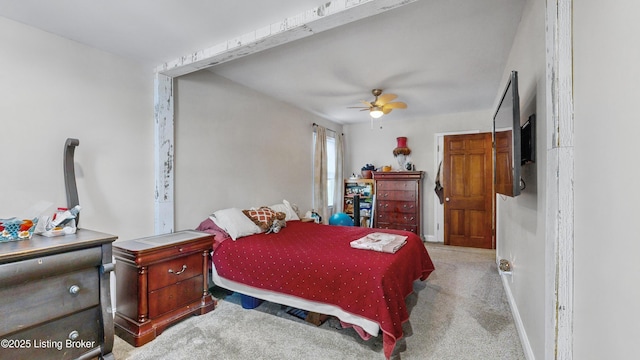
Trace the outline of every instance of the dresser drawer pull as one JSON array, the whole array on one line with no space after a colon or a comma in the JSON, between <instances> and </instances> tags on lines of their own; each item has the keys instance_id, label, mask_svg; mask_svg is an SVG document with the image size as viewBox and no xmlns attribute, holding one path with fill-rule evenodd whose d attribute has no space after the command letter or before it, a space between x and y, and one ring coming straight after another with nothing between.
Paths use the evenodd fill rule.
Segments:
<instances>
[{"instance_id":1,"label":"dresser drawer pull","mask_svg":"<svg viewBox=\"0 0 640 360\"><path fill-rule=\"evenodd\" d=\"M76 341L74 340L78 339L79 335L78 331L74 330L73 331L69 333L68 338L69 339L73 341Z\"/></svg>"},{"instance_id":2,"label":"dresser drawer pull","mask_svg":"<svg viewBox=\"0 0 640 360\"><path fill-rule=\"evenodd\" d=\"M183 268L179 271L176 272L175 273L173 269L169 269L168 272L173 274L178 275L182 274L187 268L187 265L185 264L181 267Z\"/></svg>"},{"instance_id":3,"label":"dresser drawer pull","mask_svg":"<svg viewBox=\"0 0 640 360\"><path fill-rule=\"evenodd\" d=\"M69 287L69 293L73 295L75 295L79 293L80 289L81 288L77 285L73 285Z\"/></svg>"}]
</instances>

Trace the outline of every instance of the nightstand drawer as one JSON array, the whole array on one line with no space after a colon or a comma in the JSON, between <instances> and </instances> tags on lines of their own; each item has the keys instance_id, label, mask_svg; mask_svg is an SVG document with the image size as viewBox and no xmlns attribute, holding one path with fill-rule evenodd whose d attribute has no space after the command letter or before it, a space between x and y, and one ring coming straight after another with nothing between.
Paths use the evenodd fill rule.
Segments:
<instances>
[{"instance_id":1,"label":"nightstand drawer","mask_svg":"<svg viewBox=\"0 0 640 360\"><path fill-rule=\"evenodd\" d=\"M149 292L178 282L198 275L202 275L204 257L202 253L196 253L191 255L185 256L164 262L149 266Z\"/></svg>"},{"instance_id":2,"label":"nightstand drawer","mask_svg":"<svg viewBox=\"0 0 640 360\"><path fill-rule=\"evenodd\" d=\"M154 318L158 316L180 307L181 306L201 299L205 290L203 287L203 276L199 275L180 282L149 293L149 317Z\"/></svg>"},{"instance_id":3,"label":"nightstand drawer","mask_svg":"<svg viewBox=\"0 0 640 360\"><path fill-rule=\"evenodd\" d=\"M31 281L22 285L17 285L0 289L0 298L3 304L3 315L0 324L0 335L6 334L24 329L36 324L44 322L94 306L99 304L99 280L98 267Z\"/></svg>"},{"instance_id":4,"label":"nightstand drawer","mask_svg":"<svg viewBox=\"0 0 640 360\"><path fill-rule=\"evenodd\" d=\"M22 345L22 347L8 347L2 349L2 358L13 359L75 359L88 352L99 347L102 343L101 336L100 323L96 319L100 319L100 307L96 306L78 313L23 331L14 334L2 339L15 340L15 345Z\"/></svg>"}]
</instances>

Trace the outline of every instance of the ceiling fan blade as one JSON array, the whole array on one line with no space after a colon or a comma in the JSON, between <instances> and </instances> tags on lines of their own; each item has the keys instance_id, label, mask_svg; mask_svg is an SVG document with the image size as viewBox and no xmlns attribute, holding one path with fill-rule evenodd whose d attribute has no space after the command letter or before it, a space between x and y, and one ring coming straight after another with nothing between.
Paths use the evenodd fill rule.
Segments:
<instances>
[{"instance_id":1,"label":"ceiling fan blade","mask_svg":"<svg viewBox=\"0 0 640 360\"><path fill-rule=\"evenodd\" d=\"M351 106L346 108L358 109L362 109L367 110L371 108L369 107L355 106Z\"/></svg>"},{"instance_id":2,"label":"ceiling fan blade","mask_svg":"<svg viewBox=\"0 0 640 360\"><path fill-rule=\"evenodd\" d=\"M385 114L385 115L391 112L394 109L385 106L381 108L383 109L382 110L383 114Z\"/></svg>"},{"instance_id":3,"label":"ceiling fan blade","mask_svg":"<svg viewBox=\"0 0 640 360\"><path fill-rule=\"evenodd\" d=\"M384 108L395 109L405 109L407 108L407 104L403 102L392 102L384 105Z\"/></svg>"},{"instance_id":4,"label":"ceiling fan blade","mask_svg":"<svg viewBox=\"0 0 640 360\"><path fill-rule=\"evenodd\" d=\"M372 107L373 105L373 104L364 100L359 100L368 107Z\"/></svg>"},{"instance_id":5,"label":"ceiling fan blade","mask_svg":"<svg viewBox=\"0 0 640 360\"><path fill-rule=\"evenodd\" d=\"M389 93L387 94L383 94L379 96L375 102L376 105L378 106L382 106L397 98L397 95Z\"/></svg>"}]
</instances>

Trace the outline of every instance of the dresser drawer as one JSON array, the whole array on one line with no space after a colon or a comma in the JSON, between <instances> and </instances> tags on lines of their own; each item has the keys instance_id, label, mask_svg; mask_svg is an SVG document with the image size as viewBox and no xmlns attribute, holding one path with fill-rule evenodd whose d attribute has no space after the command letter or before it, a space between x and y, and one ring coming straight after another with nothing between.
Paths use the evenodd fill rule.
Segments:
<instances>
[{"instance_id":1,"label":"dresser drawer","mask_svg":"<svg viewBox=\"0 0 640 360\"><path fill-rule=\"evenodd\" d=\"M178 308L183 305L196 301L202 298L205 289L203 289L203 276L199 275L149 293L149 317L153 318Z\"/></svg>"},{"instance_id":2,"label":"dresser drawer","mask_svg":"<svg viewBox=\"0 0 640 360\"><path fill-rule=\"evenodd\" d=\"M88 352L100 346L102 333L99 320L101 314L100 307L96 306L58 320L49 322L37 327L25 330L3 338L12 342L14 346L2 348L0 358L13 359L75 359ZM52 310L56 307L49 303L48 309Z\"/></svg>"},{"instance_id":3,"label":"dresser drawer","mask_svg":"<svg viewBox=\"0 0 640 360\"><path fill-rule=\"evenodd\" d=\"M30 258L22 261L0 264L0 284L5 287L23 284L36 279L55 276L93 267L98 268L102 263L102 248L99 246L96 247L47 256Z\"/></svg>"},{"instance_id":4,"label":"dresser drawer","mask_svg":"<svg viewBox=\"0 0 640 360\"><path fill-rule=\"evenodd\" d=\"M96 267L61 275L38 279L18 285L0 288L0 299L2 303L3 314L0 323L0 336L24 329L36 324L47 321L94 306L99 304L99 277L98 268Z\"/></svg>"},{"instance_id":5,"label":"dresser drawer","mask_svg":"<svg viewBox=\"0 0 640 360\"><path fill-rule=\"evenodd\" d=\"M414 213L417 211L415 202L407 201L378 201L376 210L380 212L395 212L410 213Z\"/></svg>"},{"instance_id":6,"label":"dresser drawer","mask_svg":"<svg viewBox=\"0 0 640 360\"><path fill-rule=\"evenodd\" d=\"M378 201L385 200L390 199L388 200L405 201L416 201L416 192L405 191L393 190L384 190L378 192Z\"/></svg>"},{"instance_id":7,"label":"dresser drawer","mask_svg":"<svg viewBox=\"0 0 640 360\"><path fill-rule=\"evenodd\" d=\"M384 223L395 224L402 224L417 225L418 219L415 214L405 213L390 213L378 212L377 216L378 223L379 225Z\"/></svg>"},{"instance_id":8,"label":"dresser drawer","mask_svg":"<svg viewBox=\"0 0 640 360\"><path fill-rule=\"evenodd\" d=\"M383 222L379 222L376 227L378 228L385 229L403 230L412 232L418 235L417 225L404 224L392 223Z\"/></svg>"},{"instance_id":9,"label":"dresser drawer","mask_svg":"<svg viewBox=\"0 0 640 360\"><path fill-rule=\"evenodd\" d=\"M195 253L190 255L177 258L149 266L148 283L148 290L151 291L161 288L198 275L202 275L204 258L202 253Z\"/></svg>"},{"instance_id":10,"label":"dresser drawer","mask_svg":"<svg viewBox=\"0 0 640 360\"><path fill-rule=\"evenodd\" d=\"M391 190L410 191L414 192L417 191L417 181L378 181L376 186L378 194L382 190Z\"/></svg>"}]
</instances>

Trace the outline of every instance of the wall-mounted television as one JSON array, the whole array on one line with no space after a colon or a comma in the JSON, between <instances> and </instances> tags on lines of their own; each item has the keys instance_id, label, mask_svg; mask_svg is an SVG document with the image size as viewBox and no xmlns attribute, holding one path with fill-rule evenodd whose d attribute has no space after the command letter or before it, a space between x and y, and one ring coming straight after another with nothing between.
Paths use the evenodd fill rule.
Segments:
<instances>
[{"instance_id":1,"label":"wall-mounted television","mask_svg":"<svg viewBox=\"0 0 640 360\"><path fill-rule=\"evenodd\" d=\"M534 163L536 158L536 118L535 114L531 114L528 119L521 127L521 165L525 165L527 164Z\"/></svg>"},{"instance_id":2,"label":"wall-mounted television","mask_svg":"<svg viewBox=\"0 0 640 360\"><path fill-rule=\"evenodd\" d=\"M521 176L521 137L520 114L518 86L518 75L517 71L512 71L509 78L502 96L493 118L494 174L494 185L496 193L511 196L518 196L521 192L520 180Z\"/></svg>"}]
</instances>

